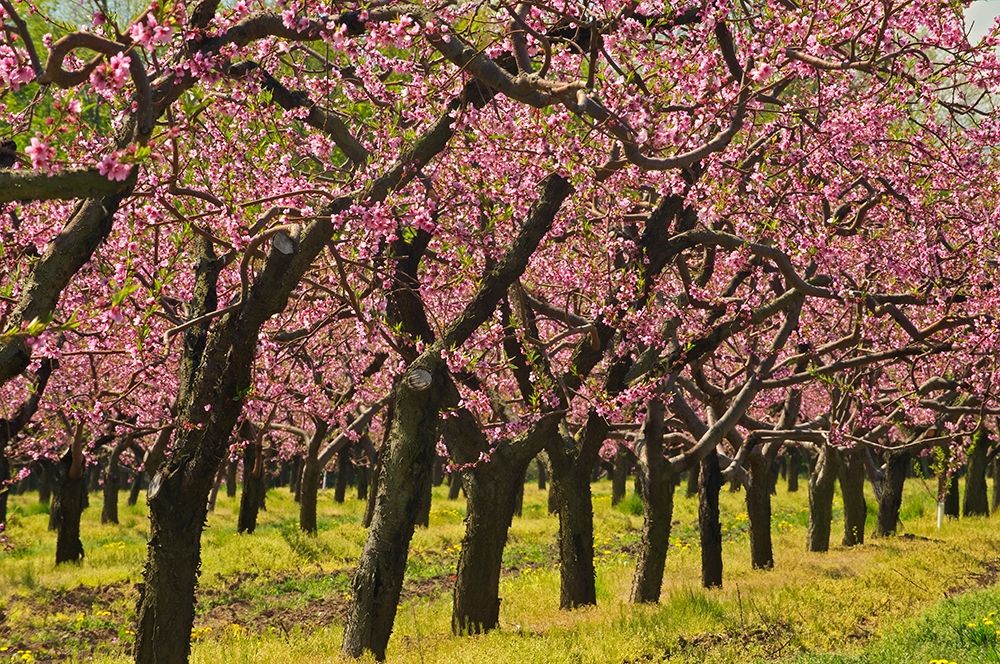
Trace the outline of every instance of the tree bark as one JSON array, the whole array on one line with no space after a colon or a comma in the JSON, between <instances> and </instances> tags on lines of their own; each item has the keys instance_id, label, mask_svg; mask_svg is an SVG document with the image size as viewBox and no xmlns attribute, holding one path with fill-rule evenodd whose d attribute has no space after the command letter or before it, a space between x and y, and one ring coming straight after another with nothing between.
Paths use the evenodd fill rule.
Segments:
<instances>
[{"instance_id":1,"label":"tree bark","mask_svg":"<svg viewBox=\"0 0 1000 664\"><path fill-rule=\"evenodd\" d=\"M889 453L886 465L885 476L881 483L880 490L877 494L879 504L877 524L877 534L884 537L895 534L899 518L899 512L901 507L903 488L910 463L910 454L905 453Z\"/></svg>"},{"instance_id":2,"label":"tree bark","mask_svg":"<svg viewBox=\"0 0 1000 664\"><path fill-rule=\"evenodd\" d=\"M699 491L699 481L700 465L695 465L687 472L686 497L692 497L698 495Z\"/></svg>"},{"instance_id":3,"label":"tree bark","mask_svg":"<svg viewBox=\"0 0 1000 664\"><path fill-rule=\"evenodd\" d=\"M809 477L809 522L807 536L807 550L814 552L825 552L829 550L832 524L832 510L834 493L839 469L839 456L837 450L829 445L823 445L819 450Z\"/></svg>"},{"instance_id":4,"label":"tree bark","mask_svg":"<svg viewBox=\"0 0 1000 664\"><path fill-rule=\"evenodd\" d=\"M247 445L244 451L243 462L243 491L241 497L238 519L238 532L252 534L256 528L258 515L262 502L262 494L265 490L264 481L264 461L261 447L257 440L252 440Z\"/></svg>"},{"instance_id":5,"label":"tree bark","mask_svg":"<svg viewBox=\"0 0 1000 664\"><path fill-rule=\"evenodd\" d=\"M130 438L126 436L113 446L109 453L104 475L103 500L101 519L102 524L110 523L119 524L118 507L118 498L121 469L120 468L120 457L131 442Z\"/></svg>"},{"instance_id":6,"label":"tree bark","mask_svg":"<svg viewBox=\"0 0 1000 664\"><path fill-rule=\"evenodd\" d=\"M993 489L992 494L992 509L995 513L1000 507L1000 458L998 458L993 461L992 468Z\"/></svg>"},{"instance_id":7,"label":"tree bark","mask_svg":"<svg viewBox=\"0 0 1000 664\"><path fill-rule=\"evenodd\" d=\"M630 598L633 603L657 603L660 597L673 513L674 474L664 456L663 442L664 428L664 404L659 398L649 400L641 441L638 447L639 467L645 489L643 493L644 518L638 558Z\"/></svg>"},{"instance_id":8,"label":"tree bark","mask_svg":"<svg viewBox=\"0 0 1000 664\"><path fill-rule=\"evenodd\" d=\"M699 523L701 547L702 575L702 585L706 588L722 587L723 578L722 537L719 502L719 496L724 480L720 467L717 453L713 450L706 455L700 463L699 484Z\"/></svg>"},{"instance_id":9,"label":"tree bark","mask_svg":"<svg viewBox=\"0 0 1000 664\"><path fill-rule=\"evenodd\" d=\"M593 560L593 516L590 479L590 468L561 468L561 464L553 462L550 482L559 521L560 585L560 608L567 609L596 604L595 570Z\"/></svg>"},{"instance_id":10,"label":"tree bark","mask_svg":"<svg viewBox=\"0 0 1000 664\"><path fill-rule=\"evenodd\" d=\"M748 516L752 567L756 569L772 569L774 565L771 526L772 513L771 509L770 478L771 465L770 460L760 453L751 453L749 457L749 476L746 488L746 504Z\"/></svg>"},{"instance_id":11,"label":"tree bark","mask_svg":"<svg viewBox=\"0 0 1000 664\"><path fill-rule=\"evenodd\" d=\"M226 495L230 498L235 498L237 494L238 470L239 462L235 460L230 460L226 467Z\"/></svg>"},{"instance_id":12,"label":"tree bark","mask_svg":"<svg viewBox=\"0 0 1000 664\"><path fill-rule=\"evenodd\" d=\"M328 423L321 419L314 418L315 430L308 443L299 484L300 490L300 504L299 525L301 530L308 533L317 533L317 510L319 483L322 470L318 458L320 446L328 431Z\"/></svg>"},{"instance_id":13,"label":"tree bark","mask_svg":"<svg viewBox=\"0 0 1000 664\"><path fill-rule=\"evenodd\" d=\"M538 475L537 480L537 486L539 490L545 490L547 485L547 473L546 466L541 457L536 459L536 463Z\"/></svg>"},{"instance_id":14,"label":"tree bark","mask_svg":"<svg viewBox=\"0 0 1000 664\"><path fill-rule=\"evenodd\" d=\"M4 449L0 445L0 524L6 524L8 508L8 500L10 489L8 483L11 477L9 462Z\"/></svg>"},{"instance_id":15,"label":"tree bark","mask_svg":"<svg viewBox=\"0 0 1000 664\"><path fill-rule=\"evenodd\" d=\"M348 445L344 445L337 454L337 478L335 487L334 498L335 502L340 503L344 503L346 496L346 492L352 471L351 454L351 447Z\"/></svg>"},{"instance_id":16,"label":"tree bark","mask_svg":"<svg viewBox=\"0 0 1000 664\"><path fill-rule=\"evenodd\" d=\"M499 588L503 553L514 510L517 478L522 477L527 464L519 469L492 463L464 472L463 481L468 499L465 523L466 528L458 563L453 595L452 629L455 634L479 634L496 628L499 624L500 595Z\"/></svg>"},{"instance_id":17,"label":"tree bark","mask_svg":"<svg viewBox=\"0 0 1000 664\"><path fill-rule=\"evenodd\" d=\"M80 525L86 487L85 463L83 457L82 442L75 441L70 451L66 453L60 462L59 511L58 530L56 546L56 564L81 561L84 556L84 549L80 537Z\"/></svg>"},{"instance_id":18,"label":"tree bark","mask_svg":"<svg viewBox=\"0 0 1000 664\"><path fill-rule=\"evenodd\" d=\"M450 473L449 482L449 491L448 496L449 500L457 500L463 491L461 474L457 472Z\"/></svg>"},{"instance_id":19,"label":"tree bark","mask_svg":"<svg viewBox=\"0 0 1000 664\"><path fill-rule=\"evenodd\" d=\"M432 354L426 353L412 363L407 373L394 387L386 442L381 453L381 470L376 489L371 527L353 579L353 598L349 608L342 649L345 655L355 658L370 650L379 662L384 659L399 600L409 547L424 495L431 490L432 469L436 456L438 413L444 391L443 362Z\"/></svg>"},{"instance_id":20,"label":"tree bark","mask_svg":"<svg viewBox=\"0 0 1000 664\"><path fill-rule=\"evenodd\" d=\"M789 447L786 453L787 473L787 491L791 493L798 491L799 486L799 476L801 472L801 451L795 447Z\"/></svg>"},{"instance_id":21,"label":"tree bark","mask_svg":"<svg viewBox=\"0 0 1000 664\"><path fill-rule=\"evenodd\" d=\"M951 518L960 518L961 505L958 475L958 469L951 473L946 470L943 475L942 479L944 486L944 515Z\"/></svg>"},{"instance_id":22,"label":"tree bark","mask_svg":"<svg viewBox=\"0 0 1000 664\"><path fill-rule=\"evenodd\" d=\"M864 494L865 472L864 450L860 446L842 453L839 467L840 483L844 506L844 528L843 545L849 547L864 544L867 515L867 507Z\"/></svg>"},{"instance_id":23,"label":"tree bark","mask_svg":"<svg viewBox=\"0 0 1000 664\"><path fill-rule=\"evenodd\" d=\"M981 428L973 434L972 447L968 450L967 462L966 487L962 511L963 516L987 516L989 512L989 497L987 488L988 458L990 446L990 440L985 430Z\"/></svg>"},{"instance_id":24,"label":"tree bark","mask_svg":"<svg viewBox=\"0 0 1000 664\"><path fill-rule=\"evenodd\" d=\"M625 496L627 488L627 483L629 471L629 453L626 449L622 448L615 453L612 475L612 493L611 500L612 506L617 505Z\"/></svg>"},{"instance_id":25,"label":"tree bark","mask_svg":"<svg viewBox=\"0 0 1000 664\"><path fill-rule=\"evenodd\" d=\"M358 500L366 500L368 496L369 486L370 467L367 465L361 465L356 467L357 473L357 496Z\"/></svg>"}]
</instances>

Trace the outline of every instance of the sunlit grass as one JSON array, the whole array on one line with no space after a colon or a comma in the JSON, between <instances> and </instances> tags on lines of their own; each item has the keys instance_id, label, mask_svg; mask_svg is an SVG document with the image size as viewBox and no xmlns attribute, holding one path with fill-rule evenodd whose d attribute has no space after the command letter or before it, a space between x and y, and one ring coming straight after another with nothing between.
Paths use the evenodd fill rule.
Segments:
<instances>
[{"instance_id":1,"label":"sunlit grass","mask_svg":"<svg viewBox=\"0 0 1000 664\"><path fill-rule=\"evenodd\" d=\"M774 498L775 571L750 570L743 493L722 492L725 588L708 592L701 588L695 502L678 489L672 540L660 606L635 607L627 603L642 516L634 497L612 509L608 482L594 484L595 535L598 575L598 608L560 612L555 519L547 514L545 493L528 486L523 517L515 518L504 562L510 572L502 580L501 630L478 638L450 636L450 583L463 533L464 500L447 501L446 487L436 488L430 527L416 532L409 562L406 599L400 608L389 652L390 662L580 662L701 661L906 662L944 658L960 662L995 662L995 645L961 632L962 627L1000 608L1000 590L991 589L964 595L958 593L994 583L986 564L1000 564L1000 518L950 520L940 532L934 525L934 498L927 484L910 479L902 513L903 531L916 537L871 540L856 550L839 547L842 507L836 499L833 550L824 554L806 553L807 492L779 492ZM337 662L342 628L337 608L344 606L352 568L366 536L360 524L365 503L354 498L337 505L325 490L320 497L319 536L305 536L296 529L297 507L286 489L273 489L254 536L235 534L237 501L221 495L203 539L202 587L192 655L194 662ZM37 654L125 662L134 608L134 583L140 580L147 529L144 506L126 507L122 494L121 526L101 526L96 503L86 511L82 531L87 556L80 565L54 567L54 534L47 531L47 512L29 495L15 497L9 532L16 549L0 555L0 597L10 597L0 629L0 662L20 642L34 643ZM96 651L87 636L103 640Z\"/></svg>"}]
</instances>

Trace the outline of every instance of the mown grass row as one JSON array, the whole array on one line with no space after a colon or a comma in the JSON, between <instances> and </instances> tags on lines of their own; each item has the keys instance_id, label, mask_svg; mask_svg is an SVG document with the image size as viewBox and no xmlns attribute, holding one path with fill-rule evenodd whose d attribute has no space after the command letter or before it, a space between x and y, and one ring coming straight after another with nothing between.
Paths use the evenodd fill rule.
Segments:
<instances>
[{"instance_id":1,"label":"mown grass row","mask_svg":"<svg viewBox=\"0 0 1000 664\"><path fill-rule=\"evenodd\" d=\"M1000 518L951 520L939 532L934 525L934 499L927 485L911 479L901 516L907 536L869 542L862 547L815 554L804 551L807 493L779 491L774 503L776 570L768 572L750 570L743 494L722 493L726 587L711 591L700 589L695 500L679 495L661 605L641 608L626 603L642 512L633 498L612 509L607 482L594 484L599 606L571 612L559 612L554 519L546 513L546 494L528 486L523 517L515 519L505 557L501 631L471 639L450 636L450 584L463 532L464 501L448 501L443 489L436 490L430 528L417 531L408 567L407 584L389 652L390 661L411 662L729 662L733 661L850 662L998 662L996 632L989 633L990 612L1000 610ZM204 538L202 582L192 661L200 662L339 662L340 618L349 588L349 577L366 534L360 524L363 502L352 499L338 506L325 491L320 498L320 535L311 538L296 530L296 506L286 490L274 489L254 536L235 534L236 501L221 497ZM7 598L0 635L0 657L126 661L135 592L145 553L145 509L122 505L121 526L100 526L96 506L86 511L82 531L87 554L81 565L53 567L54 535L46 530L47 511L30 496L15 497L9 532L16 548L0 554L0 596Z\"/></svg>"}]
</instances>

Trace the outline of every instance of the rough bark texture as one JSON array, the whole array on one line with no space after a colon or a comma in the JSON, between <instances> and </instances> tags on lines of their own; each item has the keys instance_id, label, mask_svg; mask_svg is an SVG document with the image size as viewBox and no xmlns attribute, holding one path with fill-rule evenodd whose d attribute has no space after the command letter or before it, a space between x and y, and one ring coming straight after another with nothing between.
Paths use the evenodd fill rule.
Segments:
<instances>
[{"instance_id":1,"label":"rough bark texture","mask_svg":"<svg viewBox=\"0 0 1000 664\"><path fill-rule=\"evenodd\" d=\"M260 447L256 441L251 441L244 450L243 463L243 490L240 503L237 532L252 534L256 528L259 511L261 507L263 494L266 489L264 481L264 456Z\"/></svg>"},{"instance_id":2,"label":"rough bark texture","mask_svg":"<svg viewBox=\"0 0 1000 664\"><path fill-rule=\"evenodd\" d=\"M596 604L595 570L593 560L593 514L590 479L590 468L562 468L560 463L553 462L550 484L559 521L560 585L560 608L567 609Z\"/></svg>"},{"instance_id":3,"label":"rough bark texture","mask_svg":"<svg viewBox=\"0 0 1000 664\"><path fill-rule=\"evenodd\" d=\"M968 454L965 494L962 511L963 516L986 516L989 512L989 496L987 486L988 458L990 447L990 441L984 429L978 429L973 436L973 442Z\"/></svg>"},{"instance_id":4,"label":"rough bark texture","mask_svg":"<svg viewBox=\"0 0 1000 664\"><path fill-rule=\"evenodd\" d=\"M449 481L449 491L448 496L449 500L457 500L463 491L461 474L456 472L450 474Z\"/></svg>"},{"instance_id":5,"label":"rough bark texture","mask_svg":"<svg viewBox=\"0 0 1000 664\"><path fill-rule=\"evenodd\" d=\"M797 492L799 487L799 476L801 472L801 461L802 457L799 449L791 446L787 451L786 456L787 492Z\"/></svg>"},{"instance_id":6,"label":"rough bark texture","mask_svg":"<svg viewBox=\"0 0 1000 664\"><path fill-rule=\"evenodd\" d=\"M105 468L103 492L103 501L101 519L102 523L119 524L118 509L118 502L119 484L121 471L120 466L120 457L130 443L130 439L126 437L110 450Z\"/></svg>"},{"instance_id":7,"label":"rough bark texture","mask_svg":"<svg viewBox=\"0 0 1000 664\"><path fill-rule=\"evenodd\" d=\"M746 487L746 504L748 516L752 567L756 569L772 569L774 565L771 526L770 461L760 453L752 453L749 458L749 480Z\"/></svg>"},{"instance_id":8,"label":"rough bark texture","mask_svg":"<svg viewBox=\"0 0 1000 664\"><path fill-rule=\"evenodd\" d=\"M349 610L342 648L345 655L358 658L368 650L380 661L384 659L400 595L409 546L425 492L430 492L438 424L438 410L443 396L444 366L438 357L427 353L412 364L407 375L395 385L391 409L392 415L382 456L373 514L368 537L353 578L353 598ZM415 389L411 384L420 385L407 378L422 370L431 376L431 385L423 389Z\"/></svg>"},{"instance_id":9,"label":"rough bark texture","mask_svg":"<svg viewBox=\"0 0 1000 664\"><path fill-rule=\"evenodd\" d=\"M635 603L654 603L659 601L668 546L673 512L674 474L664 456L663 444L664 426L664 405L659 399L651 399L648 405L641 443L638 450L639 466L645 489L643 493L644 519L638 558L631 593L631 601Z\"/></svg>"},{"instance_id":10,"label":"rough bark texture","mask_svg":"<svg viewBox=\"0 0 1000 664\"><path fill-rule=\"evenodd\" d=\"M910 457L908 453L890 453L887 460L884 478L877 496L879 504L877 524L877 535L882 536L890 536L895 534L899 518L899 513L902 502L902 494L903 488L910 463Z\"/></svg>"},{"instance_id":11,"label":"rough bark texture","mask_svg":"<svg viewBox=\"0 0 1000 664\"><path fill-rule=\"evenodd\" d=\"M226 466L226 474L225 478L226 486L226 493L228 498L235 498L237 494L238 476L238 472L239 462L235 460L230 460Z\"/></svg>"},{"instance_id":12,"label":"rough bark texture","mask_svg":"<svg viewBox=\"0 0 1000 664\"><path fill-rule=\"evenodd\" d=\"M615 456L612 471L612 493L611 500L612 506L618 505L625 496L627 488L627 483L629 471L629 452L625 449L619 449Z\"/></svg>"},{"instance_id":13,"label":"rough bark texture","mask_svg":"<svg viewBox=\"0 0 1000 664\"><path fill-rule=\"evenodd\" d=\"M686 497L692 497L698 495L700 480L699 481L700 465L694 466L688 471L686 481Z\"/></svg>"},{"instance_id":14,"label":"rough bark texture","mask_svg":"<svg viewBox=\"0 0 1000 664\"><path fill-rule=\"evenodd\" d=\"M700 463L699 484L699 525L701 546L702 584L704 588L722 587L723 579L722 537L719 503L719 496L724 480L719 464L717 453L713 450L706 455Z\"/></svg>"},{"instance_id":15,"label":"rough bark texture","mask_svg":"<svg viewBox=\"0 0 1000 664\"><path fill-rule=\"evenodd\" d=\"M859 447L842 453L839 470L840 476L840 483L844 506L844 534L842 542L844 546L856 546L864 543L867 514L867 507L864 493L865 471L864 450Z\"/></svg>"},{"instance_id":16,"label":"rough bark texture","mask_svg":"<svg viewBox=\"0 0 1000 664\"><path fill-rule=\"evenodd\" d=\"M807 550L814 552L825 552L829 550L832 521L832 505L839 467L839 455L835 448L824 444L819 451L809 477L809 522L807 536Z\"/></svg>"},{"instance_id":17,"label":"rough bark texture","mask_svg":"<svg viewBox=\"0 0 1000 664\"><path fill-rule=\"evenodd\" d=\"M452 629L455 634L479 634L496 628L499 624L500 597L499 590L502 557L514 511L517 478L524 476L505 467L504 472L496 472L496 468L490 464L467 472L464 481L468 503L465 534L459 559L453 595Z\"/></svg>"},{"instance_id":18,"label":"rough bark texture","mask_svg":"<svg viewBox=\"0 0 1000 664\"><path fill-rule=\"evenodd\" d=\"M80 524L86 490L85 475L85 466L81 449L75 449L66 453L59 463L59 514L56 550L56 565L67 562L77 562L83 559L84 551L80 536Z\"/></svg>"},{"instance_id":19,"label":"rough bark texture","mask_svg":"<svg viewBox=\"0 0 1000 664\"><path fill-rule=\"evenodd\" d=\"M960 518L961 506L959 483L958 471L950 473L946 472L942 476L944 503L944 515L951 518Z\"/></svg>"},{"instance_id":20,"label":"rough bark texture","mask_svg":"<svg viewBox=\"0 0 1000 664\"><path fill-rule=\"evenodd\" d=\"M322 471L318 458L320 446L328 430L328 424L323 420L315 419L316 428L313 435L309 441L299 484L300 489L300 506L299 525L301 530L308 533L317 533L317 507L320 476Z\"/></svg>"},{"instance_id":21,"label":"rough bark texture","mask_svg":"<svg viewBox=\"0 0 1000 664\"><path fill-rule=\"evenodd\" d=\"M347 488L350 481L353 469L351 458L351 450L350 446L344 445L337 454L337 476L334 495L335 502L342 503L345 501Z\"/></svg>"},{"instance_id":22,"label":"rough bark texture","mask_svg":"<svg viewBox=\"0 0 1000 664\"><path fill-rule=\"evenodd\" d=\"M993 488L991 506L994 513L1000 508L1000 458L993 460L992 469Z\"/></svg>"},{"instance_id":23,"label":"rough bark texture","mask_svg":"<svg viewBox=\"0 0 1000 664\"><path fill-rule=\"evenodd\" d=\"M9 463L7 457L2 448L0 448L0 524L6 524L7 518L9 490L7 483L11 476Z\"/></svg>"}]
</instances>

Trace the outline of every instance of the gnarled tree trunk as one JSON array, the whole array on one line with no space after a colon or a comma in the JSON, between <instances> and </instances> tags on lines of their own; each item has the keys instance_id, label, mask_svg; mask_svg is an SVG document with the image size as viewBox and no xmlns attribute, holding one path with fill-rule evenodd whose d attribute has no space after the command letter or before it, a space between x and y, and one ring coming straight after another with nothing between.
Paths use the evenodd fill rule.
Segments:
<instances>
[{"instance_id":1,"label":"gnarled tree trunk","mask_svg":"<svg viewBox=\"0 0 1000 664\"><path fill-rule=\"evenodd\" d=\"M674 474L664 456L663 444L664 426L664 406L659 398L649 400L641 443L637 452L645 490L642 499L644 507L644 519L639 552L631 594L631 601L635 603L654 603L659 601L668 546L673 512L673 495L676 484Z\"/></svg>"},{"instance_id":2,"label":"gnarled tree trunk","mask_svg":"<svg viewBox=\"0 0 1000 664\"><path fill-rule=\"evenodd\" d=\"M466 529L458 564L453 594L452 629L455 634L479 634L496 628L499 624L500 597L499 590L502 557L514 511L518 477L522 478L527 464L519 469L491 463L466 472L463 479L467 497Z\"/></svg>"},{"instance_id":3,"label":"gnarled tree trunk","mask_svg":"<svg viewBox=\"0 0 1000 664\"><path fill-rule=\"evenodd\" d=\"M749 454L748 463L749 467L748 480L746 488L746 503L749 525L752 568L757 569L772 569L774 565L771 526L772 512L771 508L770 477L771 465L770 460L758 452Z\"/></svg>"},{"instance_id":4,"label":"gnarled tree trunk","mask_svg":"<svg viewBox=\"0 0 1000 664\"><path fill-rule=\"evenodd\" d=\"M809 521L807 537L807 550L814 552L825 552L829 550L832 521L832 505L839 467L839 455L836 449L829 445L823 445L819 449L809 477Z\"/></svg>"},{"instance_id":5,"label":"gnarled tree trunk","mask_svg":"<svg viewBox=\"0 0 1000 664\"><path fill-rule=\"evenodd\" d=\"M80 536L80 525L86 489L85 463L83 458L82 435L82 427L77 432L71 449L64 455L59 464L59 515L56 548L56 564L81 561L84 556L84 551Z\"/></svg>"},{"instance_id":6,"label":"gnarled tree trunk","mask_svg":"<svg viewBox=\"0 0 1000 664\"><path fill-rule=\"evenodd\" d=\"M719 503L719 495L724 481L717 454L713 449L700 461L699 486L699 524L701 547L702 575L702 585L706 588L721 587L723 580L722 538Z\"/></svg>"},{"instance_id":7,"label":"gnarled tree trunk","mask_svg":"<svg viewBox=\"0 0 1000 664\"><path fill-rule=\"evenodd\" d=\"M963 516L986 516L989 512L989 497L987 487L988 459L990 444L989 438L985 430L981 428L973 434L973 441L967 456L967 464L966 487L962 511Z\"/></svg>"},{"instance_id":8,"label":"gnarled tree trunk","mask_svg":"<svg viewBox=\"0 0 1000 664\"><path fill-rule=\"evenodd\" d=\"M258 515L262 504L262 495L265 490L264 477L264 457L262 448L258 440L251 440L245 447L243 459L243 490L240 503L238 519L238 532L252 534L256 528Z\"/></svg>"},{"instance_id":9,"label":"gnarled tree trunk","mask_svg":"<svg viewBox=\"0 0 1000 664\"><path fill-rule=\"evenodd\" d=\"M910 461L910 454L903 452L888 453L885 475L877 492L878 504L877 535L882 536L890 536L895 534L899 518L899 514L902 503L902 493Z\"/></svg>"},{"instance_id":10,"label":"gnarled tree trunk","mask_svg":"<svg viewBox=\"0 0 1000 664\"><path fill-rule=\"evenodd\" d=\"M859 447L841 453L841 462L839 466L840 483L844 506L844 528L843 545L849 547L859 545L864 543L867 514L867 507L864 494L865 470L864 449Z\"/></svg>"}]
</instances>

